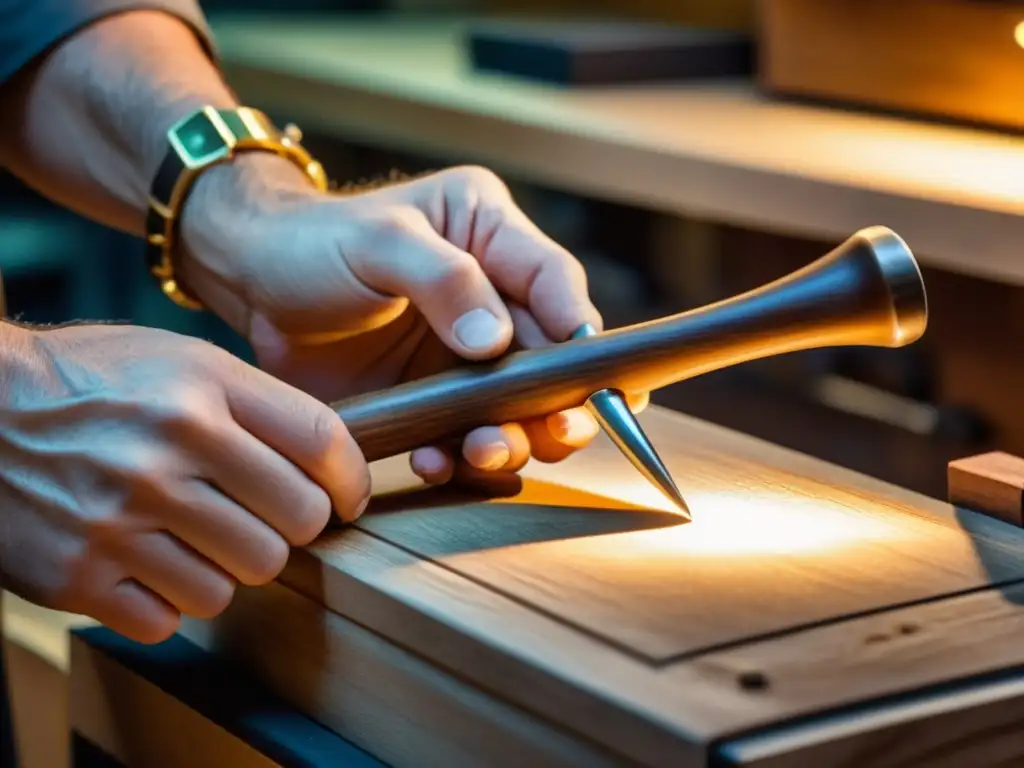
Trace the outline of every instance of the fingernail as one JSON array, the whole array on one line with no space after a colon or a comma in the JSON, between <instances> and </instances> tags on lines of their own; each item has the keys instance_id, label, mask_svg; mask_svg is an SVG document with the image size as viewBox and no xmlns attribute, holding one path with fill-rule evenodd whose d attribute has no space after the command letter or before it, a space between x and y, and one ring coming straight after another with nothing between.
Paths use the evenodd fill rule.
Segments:
<instances>
[{"instance_id":1,"label":"fingernail","mask_svg":"<svg viewBox=\"0 0 1024 768\"><path fill-rule=\"evenodd\" d=\"M443 471L446 465L446 459L443 453L435 448L425 448L416 452L414 459L415 467L419 474L435 475Z\"/></svg>"},{"instance_id":2,"label":"fingernail","mask_svg":"<svg viewBox=\"0 0 1024 768\"><path fill-rule=\"evenodd\" d=\"M365 512L372 500L373 492L372 479L368 472L367 472L365 489L362 500L355 509L352 517L352 521L357 520Z\"/></svg>"},{"instance_id":3,"label":"fingernail","mask_svg":"<svg viewBox=\"0 0 1024 768\"><path fill-rule=\"evenodd\" d=\"M498 318L486 309L479 308L468 312L456 320L453 326L453 331L459 342L469 349L484 351L492 348L501 341L502 333L502 327Z\"/></svg>"},{"instance_id":4,"label":"fingernail","mask_svg":"<svg viewBox=\"0 0 1024 768\"><path fill-rule=\"evenodd\" d=\"M485 458L480 468L489 471L493 471L501 469L509 462L511 455L509 448L503 443L494 443L485 447L483 451Z\"/></svg>"},{"instance_id":5,"label":"fingernail","mask_svg":"<svg viewBox=\"0 0 1024 768\"><path fill-rule=\"evenodd\" d=\"M570 410L553 415L549 421L550 427L556 439L567 444L578 445L593 439L599 431L599 427L595 420L585 411L577 410Z\"/></svg>"},{"instance_id":6,"label":"fingernail","mask_svg":"<svg viewBox=\"0 0 1024 768\"><path fill-rule=\"evenodd\" d=\"M352 517L353 522L361 517L366 510L371 500L371 496L367 496L359 505L355 510Z\"/></svg>"}]
</instances>

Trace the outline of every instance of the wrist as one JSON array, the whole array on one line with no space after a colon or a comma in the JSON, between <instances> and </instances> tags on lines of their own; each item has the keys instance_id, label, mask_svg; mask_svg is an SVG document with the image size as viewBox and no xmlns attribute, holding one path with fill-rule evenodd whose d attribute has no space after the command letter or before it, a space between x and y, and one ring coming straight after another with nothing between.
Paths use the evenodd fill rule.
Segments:
<instances>
[{"instance_id":1,"label":"wrist","mask_svg":"<svg viewBox=\"0 0 1024 768\"><path fill-rule=\"evenodd\" d=\"M253 237L253 229L261 230L283 200L297 197L306 202L311 192L324 192L329 187L322 166L301 146L301 135L293 125L281 131L258 109L243 107L226 111L207 106L183 118L167 132L169 148L152 184L151 203L147 217L146 259L164 294L182 307L217 311L222 296L236 304L244 298L250 257L243 243L260 244ZM236 255L245 254L244 261Z\"/></svg>"},{"instance_id":2,"label":"wrist","mask_svg":"<svg viewBox=\"0 0 1024 768\"><path fill-rule=\"evenodd\" d=\"M176 256L177 269L181 284L214 312L223 316L223 302L245 303L249 292L248 285L254 266L252 258L255 251L266 244L269 230L282 212L321 194L299 167L287 159L269 152L252 151L240 153L228 163L209 168L198 178L181 210L179 244Z\"/></svg>"}]
</instances>

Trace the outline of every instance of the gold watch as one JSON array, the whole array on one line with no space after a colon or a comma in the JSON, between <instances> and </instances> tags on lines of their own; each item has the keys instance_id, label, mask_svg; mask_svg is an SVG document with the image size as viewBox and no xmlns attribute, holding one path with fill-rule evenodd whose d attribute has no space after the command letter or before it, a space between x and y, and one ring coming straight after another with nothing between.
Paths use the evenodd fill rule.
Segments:
<instances>
[{"instance_id":1,"label":"gold watch","mask_svg":"<svg viewBox=\"0 0 1024 768\"><path fill-rule=\"evenodd\" d=\"M199 301L185 293L175 278L174 252L180 216L189 192L199 176L208 168L232 160L238 151L268 151L294 162L319 190L327 191L328 183L323 167L301 146L301 132L291 124L281 131L260 111L248 107L220 110L207 106L185 117L168 130L167 137L170 147L151 185L146 225L146 254L148 266L164 294L181 307L198 310L203 308Z\"/></svg>"}]
</instances>

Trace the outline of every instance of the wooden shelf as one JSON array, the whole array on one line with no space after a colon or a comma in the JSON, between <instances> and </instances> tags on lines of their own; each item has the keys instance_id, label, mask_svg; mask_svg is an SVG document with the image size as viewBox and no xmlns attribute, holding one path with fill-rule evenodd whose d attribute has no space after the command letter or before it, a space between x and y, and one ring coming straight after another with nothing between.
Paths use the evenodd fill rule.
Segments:
<instances>
[{"instance_id":1,"label":"wooden shelf","mask_svg":"<svg viewBox=\"0 0 1024 768\"><path fill-rule=\"evenodd\" d=\"M1024 284L1024 261L1019 255L1024 236L1024 138L981 131L774 101L761 96L749 83L707 83L571 90L470 72L461 38L467 21L369 17L323 19L231 16L212 19L226 72L244 100L294 120L307 130L391 149L421 153L453 163L478 162L519 179L626 204L797 236L839 241L864 225L885 224L899 232L927 265L1014 284Z\"/></svg>"}]
</instances>

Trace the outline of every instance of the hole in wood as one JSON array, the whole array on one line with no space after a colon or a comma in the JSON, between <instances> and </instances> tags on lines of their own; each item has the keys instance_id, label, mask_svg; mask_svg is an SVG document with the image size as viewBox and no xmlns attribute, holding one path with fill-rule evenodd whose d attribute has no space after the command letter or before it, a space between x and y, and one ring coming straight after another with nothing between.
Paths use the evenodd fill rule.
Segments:
<instances>
[{"instance_id":1,"label":"hole in wood","mask_svg":"<svg viewBox=\"0 0 1024 768\"><path fill-rule=\"evenodd\" d=\"M874 644L878 643L885 642L889 640L889 636L883 633L875 633L868 636L865 640L865 644Z\"/></svg>"},{"instance_id":2,"label":"hole in wood","mask_svg":"<svg viewBox=\"0 0 1024 768\"><path fill-rule=\"evenodd\" d=\"M752 691L761 691L766 690L769 686L769 682L767 677L763 672L757 671L746 671L738 675L738 684L743 690Z\"/></svg>"},{"instance_id":3,"label":"hole in wood","mask_svg":"<svg viewBox=\"0 0 1024 768\"><path fill-rule=\"evenodd\" d=\"M903 623L899 628L900 633L904 635L910 635L916 633L920 630L920 626L912 623Z\"/></svg>"}]
</instances>

